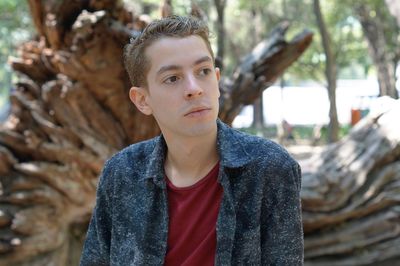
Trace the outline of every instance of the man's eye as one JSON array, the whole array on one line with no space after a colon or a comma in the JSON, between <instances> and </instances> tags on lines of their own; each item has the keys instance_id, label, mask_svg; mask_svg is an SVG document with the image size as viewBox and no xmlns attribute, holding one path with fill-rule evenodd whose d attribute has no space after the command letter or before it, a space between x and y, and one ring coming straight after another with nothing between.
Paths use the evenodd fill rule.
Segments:
<instances>
[{"instance_id":1,"label":"man's eye","mask_svg":"<svg viewBox=\"0 0 400 266\"><path fill-rule=\"evenodd\" d=\"M211 69L207 68L203 68L205 69L201 69L199 73L200 76L205 76L211 73Z\"/></svg>"},{"instance_id":2,"label":"man's eye","mask_svg":"<svg viewBox=\"0 0 400 266\"><path fill-rule=\"evenodd\" d=\"M176 76L172 76L168 77L168 78L164 80L164 83L169 84L177 82L179 78Z\"/></svg>"}]
</instances>

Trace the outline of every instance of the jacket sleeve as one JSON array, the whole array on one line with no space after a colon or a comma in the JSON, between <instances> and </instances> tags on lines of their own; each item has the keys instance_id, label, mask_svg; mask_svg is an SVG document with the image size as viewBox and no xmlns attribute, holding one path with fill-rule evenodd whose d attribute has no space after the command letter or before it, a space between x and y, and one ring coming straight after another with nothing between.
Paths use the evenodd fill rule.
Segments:
<instances>
[{"instance_id":1,"label":"jacket sleeve","mask_svg":"<svg viewBox=\"0 0 400 266\"><path fill-rule=\"evenodd\" d=\"M303 265L304 261L304 247L303 230L301 214L301 201L300 197L301 183L301 173L300 166L292 160L288 160L280 169L271 183L267 184L268 188L265 193L270 196L265 196L262 204L261 231L261 253L262 265Z\"/></svg>"},{"instance_id":2,"label":"jacket sleeve","mask_svg":"<svg viewBox=\"0 0 400 266\"><path fill-rule=\"evenodd\" d=\"M96 196L96 203L88 229L80 261L80 266L97 266L110 265L110 245L111 237L112 215L112 193L111 195L112 187L108 184L113 179L110 175L110 167L108 167L107 162L100 176Z\"/></svg>"}]
</instances>

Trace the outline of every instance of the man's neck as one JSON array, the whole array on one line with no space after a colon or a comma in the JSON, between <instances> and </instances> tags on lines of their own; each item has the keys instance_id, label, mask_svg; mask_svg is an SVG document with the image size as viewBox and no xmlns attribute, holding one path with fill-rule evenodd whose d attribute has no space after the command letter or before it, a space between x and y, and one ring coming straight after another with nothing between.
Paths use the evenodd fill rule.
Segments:
<instances>
[{"instance_id":1,"label":"man's neck","mask_svg":"<svg viewBox=\"0 0 400 266\"><path fill-rule=\"evenodd\" d=\"M217 150L217 132L216 131L207 135L184 139L180 138L166 138L168 149L167 155L164 167L165 168L165 172L171 182L178 187L185 187L194 184L205 176L219 160L219 156Z\"/></svg>"}]
</instances>

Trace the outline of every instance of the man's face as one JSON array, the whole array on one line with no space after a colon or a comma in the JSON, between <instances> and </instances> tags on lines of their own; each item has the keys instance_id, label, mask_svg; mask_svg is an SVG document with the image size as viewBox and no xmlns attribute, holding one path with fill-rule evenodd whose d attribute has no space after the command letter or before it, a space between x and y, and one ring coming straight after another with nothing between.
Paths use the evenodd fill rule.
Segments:
<instances>
[{"instance_id":1,"label":"man's face","mask_svg":"<svg viewBox=\"0 0 400 266\"><path fill-rule=\"evenodd\" d=\"M150 63L150 68L147 75L147 88L132 88L130 95L132 100L144 114L153 114L159 125L164 135L171 137L195 137L213 133L216 129L216 120L219 108L218 99L220 95L218 84L220 74L218 69L214 67L212 58L203 39L195 35L183 38L164 37L150 45L146 50L146 56ZM142 100L142 107L138 101L133 94L135 90Z\"/></svg>"}]
</instances>

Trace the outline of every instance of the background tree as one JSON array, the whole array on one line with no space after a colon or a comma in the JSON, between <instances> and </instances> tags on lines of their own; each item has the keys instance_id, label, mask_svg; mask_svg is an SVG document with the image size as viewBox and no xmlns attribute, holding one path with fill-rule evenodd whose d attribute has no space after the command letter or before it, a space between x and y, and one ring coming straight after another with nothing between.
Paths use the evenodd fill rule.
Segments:
<instances>
[{"instance_id":1,"label":"background tree","mask_svg":"<svg viewBox=\"0 0 400 266\"><path fill-rule=\"evenodd\" d=\"M172 15L173 13L172 0L163 0L161 5L160 8L161 17L165 17L164 18Z\"/></svg>"},{"instance_id":2,"label":"background tree","mask_svg":"<svg viewBox=\"0 0 400 266\"><path fill-rule=\"evenodd\" d=\"M265 25L263 18L265 15L265 9L261 8L262 4L258 1L242 1L238 3L241 5L242 14L243 13L247 12L246 17L251 18L254 23L252 28L249 28L247 39L249 44L253 47L261 41L263 35L267 32L265 31L273 29L269 26ZM253 118L252 127L258 130L264 128L263 99L262 95L254 101L253 106ZM275 26L279 23L274 23ZM267 5L268 3L263 2Z\"/></svg>"},{"instance_id":3,"label":"background tree","mask_svg":"<svg viewBox=\"0 0 400 266\"><path fill-rule=\"evenodd\" d=\"M229 31L231 51L236 51L237 55L240 48L243 52L247 52L258 43L267 32L272 30L274 25L278 25L280 23L287 23L285 17L282 6L274 1L260 1L237 1L236 5L230 6L230 13L232 18L228 24L230 27ZM261 96L253 102L253 120L252 127L260 131L265 127L265 121L263 111L264 110L263 97ZM239 57L232 52L229 56L233 62L238 62ZM238 29L242 30L238 35ZM252 21L254 23L248 23L248 21Z\"/></svg>"},{"instance_id":4,"label":"background tree","mask_svg":"<svg viewBox=\"0 0 400 266\"><path fill-rule=\"evenodd\" d=\"M395 84L396 80L395 76L395 72L399 55L398 41L399 29L394 19L390 15L386 6L382 1L372 0L366 1L356 1L353 5L353 9L362 26L364 34L368 42L370 54L376 67L378 80L380 91L380 96L387 95L396 99L398 98L398 93ZM394 41L395 42L394 46L390 43Z\"/></svg>"},{"instance_id":5,"label":"background tree","mask_svg":"<svg viewBox=\"0 0 400 266\"><path fill-rule=\"evenodd\" d=\"M292 34L303 27L307 27L318 33L319 28L314 17L308 14L314 13L312 2L302 2L290 0L284 1L238 1L236 6L228 6L227 13L231 14L228 18L227 29L230 40L230 48L227 52L227 62L233 61L229 58L239 58L236 51L250 49L246 46L256 39L256 35L277 24L286 21L291 25L288 35ZM367 51L367 44L363 38L361 28L356 19L352 18L351 9L345 6L336 5L334 1L323 1L323 5L325 13L326 28L332 33L329 44L331 46L332 54L338 69L337 77L344 78L354 77L363 78L367 75L370 68L371 62L365 55ZM285 85L295 85L306 80L311 80L323 83L328 83L324 72L327 58L324 51L322 39L319 33L315 38L308 51L292 66L287 71L285 75ZM257 99L254 105L254 126L262 124L261 109ZM332 124L337 124L337 114L336 119L332 119ZM248 20L257 22L249 26ZM334 100L335 96L326 98ZM331 107L337 103L331 102ZM242 45L234 45L239 42Z\"/></svg>"},{"instance_id":6,"label":"background tree","mask_svg":"<svg viewBox=\"0 0 400 266\"><path fill-rule=\"evenodd\" d=\"M327 82L328 95L330 104L329 112L329 116L328 137L328 142L336 142L339 138L339 125L336 104L336 88L337 70L335 57L331 45L331 40L330 35L328 31L322 14L319 0L313 0L313 7L322 41L323 46L326 59L325 70L325 74Z\"/></svg>"},{"instance_id":7,"label":"background tree","mask_svg":"<svg viewBox=\"0 0 400 266\"><path fill-rule=\"evenodd\" d=\"M214 0L215 7L217 12L217 18L216 22L217 34L217 45L216 62L216 66L223 70L223 63L225 51L225 41L226 37L225 32L225 12L226 0Z\"/></svg>"}]
</instances>

